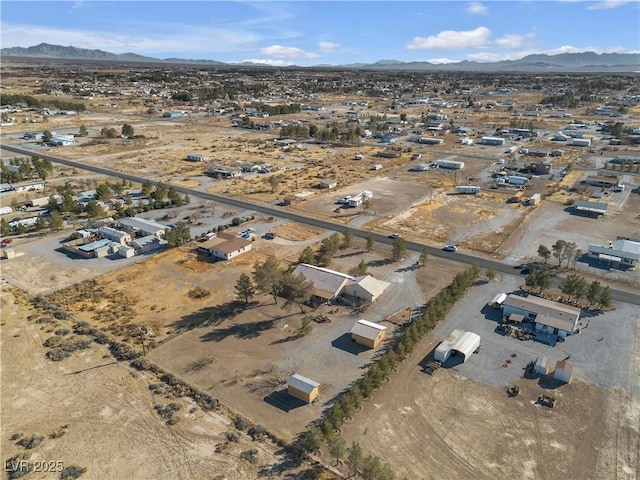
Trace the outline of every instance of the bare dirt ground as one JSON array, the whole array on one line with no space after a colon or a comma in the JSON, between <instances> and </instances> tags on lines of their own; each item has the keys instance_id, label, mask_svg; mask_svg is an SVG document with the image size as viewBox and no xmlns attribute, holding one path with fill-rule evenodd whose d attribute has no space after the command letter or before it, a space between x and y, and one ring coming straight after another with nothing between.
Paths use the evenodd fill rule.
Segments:
<instances>
[{"instance_id":1,"label":"bare dirt ground","mask_svg":"<svg viewBox=\"0 0 640 480\"><path fill-rule=\"evenodd\" d=\"M47 360L42 342L52 335L44 330L49 327L25 320L32 310L25 305L26 297L20 292L15 294L5 286L1 295L2 309L1 345L2 349L2 462L21 452L31 461L60 461L66 466L76 465L88 469L83 476L89 479L120 478L220 478L237 479L258 478L258 468L279 460L276 446L269 443L252 441L246 434L237 431L228 419L214 412L204 412L188 399L167 399L153 395L148 386L157 382L152 376L135 371L124 364L115 362L104 347L96 344L59 362ZM180 403L179 422L171 427L153 410L156 404L166 405L171 401ZM16 444L17 438L11 439L14 434L24 437L41 434L44 438L41 446L28 450ZM241 452L255 448L258 461L254 464L240 458ZM32 472L28 478L58 478L58 472ZM228 442L227 431L238 434L238 442ZM64 431L64 436L53 438L51 433Z\"/></svg>"},{"instance_id":2,"label":"bare dirt ground","mask_svg":"<svg viewBox=\"0 0 640 480\"><path fill-rule=\"evenodd\" d=\"M463 377L450 370L439 369L431 376L423 372L420 364L425 354L438 344L428 336L417 348L416 352L403 363L391 380L369 399L355 418L343 427L343 434L348 441L359 441L365 449L388 461L402 475L417 479L516 478L534 479L539 478L611 478L615 460L605 420L602 416L590 414L607 408L608 391L590 385L574 382L553 393L558 400L554 409L533 405L541 391L540 387L524 380L517 382L521 389L519 397L509 398L504 390L488 386Z\"/></svg>"}]
</instances>

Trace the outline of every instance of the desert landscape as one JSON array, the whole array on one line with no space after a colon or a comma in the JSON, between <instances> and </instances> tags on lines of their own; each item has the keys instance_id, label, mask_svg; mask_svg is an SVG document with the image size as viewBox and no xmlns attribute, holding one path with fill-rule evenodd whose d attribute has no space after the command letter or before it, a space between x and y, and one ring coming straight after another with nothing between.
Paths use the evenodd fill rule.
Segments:
<instances>
[{"instance_id":1,"label":"desert landscape","mask_svg":"<svg viewBox=\"0 0 640 480\"><path fill-rule=\"evenodd\" d=\"M305 479L574 478L635 480L640 476L638 298L639 273L633 256L593 256L593 246L636 248L640 199L637 129L640 107L638 76L571 74L574 84L608 93L578 107L551 93L566 88L567 74L490 75L476 72L441 73L281 70L273 83L271 69L200 66L134 66L87 61L14 61L2 62L3 83L2 174L1 348L2 352L2 460L27 478L118 478ZM543 299L564 312L578 310L572 325L540 323L548 314L513 320L490 300L500 294ZM457 330L481 337L472 355L453 351L454 365L435 359L436 351ZM571 381L554 382L552 368L543 375L531 375L530 366L542 357L552 363L571 361ZM355 332L363 319L385 334L365 345ZM302 398L290 385L295 374L316 386ZM330 79L340 88L326 89L317 78ZM604 118L601 109L624 116ZM205 98L209 88L223 93ZM43 84L41 70L52 76Z\"/></svg>"}]
</instances>

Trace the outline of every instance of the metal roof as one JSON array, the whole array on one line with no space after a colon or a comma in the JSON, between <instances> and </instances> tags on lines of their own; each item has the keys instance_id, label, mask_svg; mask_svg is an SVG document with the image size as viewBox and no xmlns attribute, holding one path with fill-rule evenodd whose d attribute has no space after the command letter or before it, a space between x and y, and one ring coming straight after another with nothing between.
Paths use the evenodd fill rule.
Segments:
<instances>
[{"instance_id":1,"label":"metal roof","mask_svg":"<svg viewBox=\"0 0 640 480\"><path fill-rule=\"evenodd\" d=\"M78 249L86 252L90 252L109 245L112 241L108 239L101 239L84 245L79 246Z\"/></svg>"},{"instance_id":2,"label":"metal roof","mask_svg":"<svg viewBox=\"0 0 640 480\"><path fill-rule=\"evenodd\" d=\"M611 242L611 246L609 247L597 245L590 245L588 249L589 252L596 253L602 258L615 261L620 261L620 259L627 259L636 260L640 259L640 243L622 239Z\"/></svg>"},{"instance_id":3,"label":"metal roof","mask_svg":"<svg viewBox=\"0 0 640 480\"><path fill-rule=\"evenodd\" d=\"M607 203L591 202L590 201L576 200L573 206L578 210L581 210L605 214L609 205Z\"/></svg>"},{"instance_id":4,"label":"metal roof","mask_svg":"<svg viewBox=\"0 0 640 480\"><path fill-rule=\"evenodd\" d=\"M146 233L154 233L158 231L163 231L169 227L166 225L161 224L152 220L148 220L140 217L126 217L119 220L120 225L122 225L142 231Z\"/></svg>"},{"instance_id":5,"label":"metal roof","mask_svg":"<svg viewBox=\"0 0 640 480\"><path fill-rule=\"evenodd\" d=\"M466 332L459 329L455 329L446 340L443 341L435 350L441 353L451 350L455 350L463 354L466 360L480 345L481 337L473 332Z\"/></svg>"},{"instance_id":6,"label":"metal roof","mask_svg":"<svg viewBox=\"0 0 640 480\"><path fill-rule=\"evenodd\" d=\"M348 281L348 284L357 285L364 290L376 298L381 295L384 291L391 283L376 279L370 275L366 275Z\"/></svg>"},{"instance_id":7,"label":"metal roof","mask_svg":"<svg viewBox=\"0 0 640 480\"><path fill-rule=\"evenodd\" d=\"M309 394L317 387L321 385L320 384L301 375L297 374L294 374L289 377L287 384L295 389L303 392Z\"/></svg>"},{"instance_id":8,"label":"metal roof","mask_svg":"<svg viewBox=\"0 0 640 480\"><path fill-rule=\"evenodd\" d=\"M382 325L367 321L367 320L362 319L356 322L351 330L351 333L371 340L375 340L387 327Z\"/></svg>"},{"instance_id":9,"label":"metal roof","mask_svg":"<svg viewBox=\"0 0 640 480\"><path fill-rule=\"evenodd\" d=\"M294 277L301 273L308 281L312 282L314 289L314 294L323 298L332 298L339 294L345 283L349 280L356 280L352 276L328 269L307 264L299 264L293 272Z\"/></svg>"}]
</instances>

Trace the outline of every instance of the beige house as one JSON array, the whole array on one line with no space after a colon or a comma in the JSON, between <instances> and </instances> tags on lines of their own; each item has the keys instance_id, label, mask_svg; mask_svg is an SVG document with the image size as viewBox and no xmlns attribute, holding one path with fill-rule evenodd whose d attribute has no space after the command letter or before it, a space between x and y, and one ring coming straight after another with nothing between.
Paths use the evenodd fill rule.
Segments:
<instances>
[{"instance_id":1,"label":"beige house","mask_svg":"<svg viewBox=\"0 0 640 480\"><path fill-rule=\"evenodd\" d=\"M237 237L234 235L221 232L215 237L200 244L197 250L205 251L210 255L220 259L229 260L249 251L252 249L252 241Z\"/></svg>"}]
</instances>

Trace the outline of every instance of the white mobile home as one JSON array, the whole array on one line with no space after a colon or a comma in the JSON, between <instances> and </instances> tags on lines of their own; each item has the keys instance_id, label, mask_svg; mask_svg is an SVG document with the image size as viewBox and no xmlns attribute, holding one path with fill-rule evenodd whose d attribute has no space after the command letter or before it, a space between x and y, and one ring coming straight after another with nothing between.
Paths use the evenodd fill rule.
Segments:
<instances>
[{"instance_id":1,"label":"white mobile home","mask_svg":"<svg viewBox=\"0 0 640 480\"><path fill-rule=\"evenodd\" d=\"M437 168L441 168L457 170L465 168L464 167L464 162L460 161L447 160L439 159L441 160L436 160L435 165Z\"/></svg>"}]
</instances>

